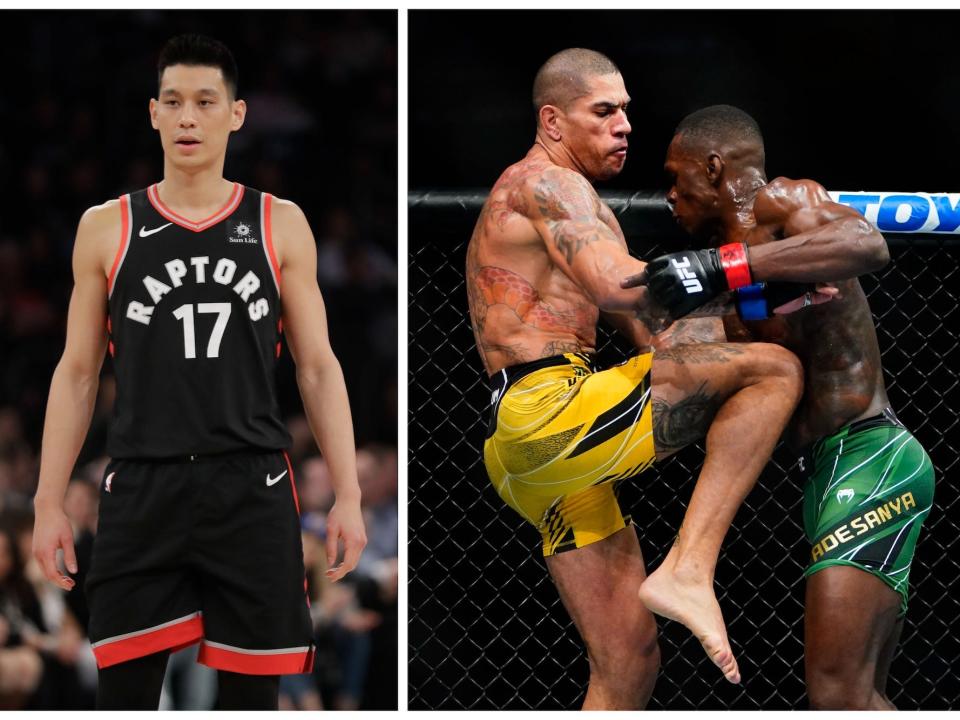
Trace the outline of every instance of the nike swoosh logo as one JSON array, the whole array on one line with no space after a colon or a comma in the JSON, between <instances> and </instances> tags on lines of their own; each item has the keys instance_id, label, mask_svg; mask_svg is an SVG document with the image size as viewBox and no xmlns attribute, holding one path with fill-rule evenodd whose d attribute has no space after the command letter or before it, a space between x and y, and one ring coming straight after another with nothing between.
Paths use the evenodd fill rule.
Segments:
<instances>
[{"instance_id":1,"label":"nike swoosh logo","mask_svg":"<svg viewBox=\"0 0 960 720\"><path fill-rule=\"evenodd\" d=\"M285 471L273 479L270 476L268 472L266 479L266 485L271 486L275 484L286 475L288 471Z\"/></svg>"},{"instance_id":2,"label":"nike swoosh logo","mask_svg":"<svg viewBox=\"0 0 960 720\"><path fill-rule=\"evenodd\" d=\"M164 225L150 230L146 230L145 226L142 226L139 232L139 236L142 238L147 237L161 231L174 223L170 222Z\"/></svg>"}]
</instances>

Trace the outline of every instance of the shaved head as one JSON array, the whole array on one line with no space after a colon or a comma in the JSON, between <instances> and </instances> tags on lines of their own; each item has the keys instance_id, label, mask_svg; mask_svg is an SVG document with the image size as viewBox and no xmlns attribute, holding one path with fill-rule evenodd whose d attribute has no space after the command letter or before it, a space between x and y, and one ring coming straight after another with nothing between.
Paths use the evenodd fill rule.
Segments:
<instances>
[{"instance_id":1,"label":"shaved head","mask_svg":"<svg viewBox=\"0 0 960 720\"><path fill-rule=\"evenodd\" d=\"M596 51L580 48L570 48L561 51L550 57L537 72L533 87L533 101L535 112L539 112L544 105L551 105L565 109L576 99L589 93L589 77L619 73L617 66L606 56Z\"/></svg>"},{"instance_id":2,"label":"shaved head","mask_svg":"<svg viewBox=\"0 0 960 720\"><path fill-rule=\"evenodd\" d=\"M685 117L676 128L674 136L679 138L681 146L685 149L705 149L705 146L719 144L724 146L749 145L757 147L762 154L764 146L763 138L758 124L749 114L740 109L730 105L714 105L696 111Z\"/></svg>"}]
</instances>

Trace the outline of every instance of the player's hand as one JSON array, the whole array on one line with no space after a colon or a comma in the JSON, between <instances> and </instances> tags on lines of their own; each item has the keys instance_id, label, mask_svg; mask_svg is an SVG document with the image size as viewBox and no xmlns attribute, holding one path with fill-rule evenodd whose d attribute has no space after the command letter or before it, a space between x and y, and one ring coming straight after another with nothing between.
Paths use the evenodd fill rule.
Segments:
<instances>
[{"instance_id":1,"label":"player's hand","mask_svg":"<svg viewBox=\"0 0 960 720\"><path fill-rule=\"evenodd\" d=\"M328 568L326 572L327 578L334 582L342 578L356 567L361 553L367 541L359 497L355 499L338 499L327 516L326 550ZM342 538L343 544L343 558L338 566L337 563L339 542Z\"/></svg>"},{"instance_id":2,"label":"player's hand","mask_svg":"<svg viewBox=\"0 0 960 720\"><path fill-rule=\"evenodd\" d=\"M36 510L33 539L33 554L42 569L44 577L64 590L69 591L75 586L75 582L57 565L57 551L62 549L67 572L74 574L78 571L71 524L60 506L38 506Z\"/></svg>"}]
</instances>

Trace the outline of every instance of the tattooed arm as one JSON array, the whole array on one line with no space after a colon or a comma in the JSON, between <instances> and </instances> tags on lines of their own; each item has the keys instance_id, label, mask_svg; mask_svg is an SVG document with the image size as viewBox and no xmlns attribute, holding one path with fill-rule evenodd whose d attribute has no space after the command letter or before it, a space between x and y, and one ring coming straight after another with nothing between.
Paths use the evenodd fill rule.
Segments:
<instances>
[{"instance_id":1,"label":"tattooed arm","mask_svg":"<svg viewBox=\"0 0 960 720\"><path fill-rule=\"evenodd\" d=\"M614 323L638 348L649 344L649 333L662 333L673 322L666 309L653 301L646 287L622 288L620 280L625 274L636 273L647 267L645 263L631 256L614 217L587 180L576 172L560 168L552 168L543 172L532 189L532 203L528 203L528 216L544 241L552 262L577 284L599 309L608 314L623 314L640 322L646 329L620 321ZM697 309L690 317L717 317L736 311L730 293L724 293Z\"/></svg>"},{"instance_id":2,"label":"tattooed arm","mask_svg":"<svg viewBox=\"0 0 960 720\"><path fill-rule=\"evenodd\" d=\"M602 203L589 182L577 172L560 168L545 170L531 189L533 201L528 216L544 241L552 262L579 286L595 305L605 312L632 314L643 320L652 310L646 288L621 289L618 280L626 274L639 272L646 264L630 256L624 241L601 215L613 215Z\"/></svg>"}]
</instances>

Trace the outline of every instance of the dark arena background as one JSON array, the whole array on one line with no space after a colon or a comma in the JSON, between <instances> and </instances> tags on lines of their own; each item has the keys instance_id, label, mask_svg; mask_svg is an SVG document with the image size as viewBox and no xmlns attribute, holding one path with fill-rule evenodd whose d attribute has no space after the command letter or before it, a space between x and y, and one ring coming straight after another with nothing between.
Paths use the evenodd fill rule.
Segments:
<instances>
[{"instance_id":1,"label":"dark arena background","mask_svg":"<svg viewBox=\"0 0 960 720\"><path fill-rule=\"evenodd\" d=\"M0 12L4 40L0 48L0 419L0 708L91 709L97 674L85 632L86 607L80 587L66 596L43 580L30 556L32 497L36 487L42 426L50 379L63 348L67 304L72 289L71 256L77 222L85 209L163 179L160 140L149 124L148 102L157 90L156 58L165 40L178 33L201 31L229 45L239 65L239 95L250 107L244 128L230 139L225 177L297 202L307 215L317 241L320 285L324 295L332 344L344 370L354 419L369 542L361 566L341 584L326 583L320 548L326 513L332 503L329 474L306 425L289 351L284 349L278 380L282 412L295 440L291 451L303 512L304 540L319 652L314 674L283 681L281 708L392 709L397 705L397 208L397 11L152 11ZM94 420L68 490L66 510L75 528L82 576L96 524L96 506L104 463L105 434L115 390L110 359L105 362ZM215 701L215 673L194 663L189 650L172 657L162 709L210 709Z\"/></svg>"},{"instance_id":2,"label":"dark arena background","mask_svg":"<svg viewBox=\"0 0 960 720\"><path fill-rule=\"evenodd\" d=\"M656 191L663 193L662 161L675 124L688 112L719 102L741 106L755 117L765 133L768 177L814 178L830 190L960 192L953 156L960 134L954 115L960 77L953 71L953 32L960 15L940 12L549 11L410 12L409 416L409 696L411 709L576 708L583 699L588 665L540 557L537 533L502 504L487 480L480 457L490 393L470 330L463 279L465 250L483 196L504 168L522 157L535 137L529 96L534 72L549 55L565 47L582 46L605 52L619 65L632 98L630 153L624 172L600 192L647 192L617 211L634 254L649 258L683 243ZM861 278L876 318L891 403L931 455L938 475L935 503L917 548L906 627L890 673L889 696L902 709L947 709L959 706L957 451L960 446L957 331L958 247L956 236L887 235L893 261L879 273ZM650 707L670 709L787 709L807 707L803 681L802 572L809 549L802 534L800 475L794 454L781 447L734 522L716 572L719 597L744 680L740 687L727 684L683 626L661 621L662 668ZM623 490L624 505L633 513L648 566L657 567L675 533L703 453L691 447ZM614 361L630 350L604 333L602 356Z\"/></svg>"}]
</instances>

